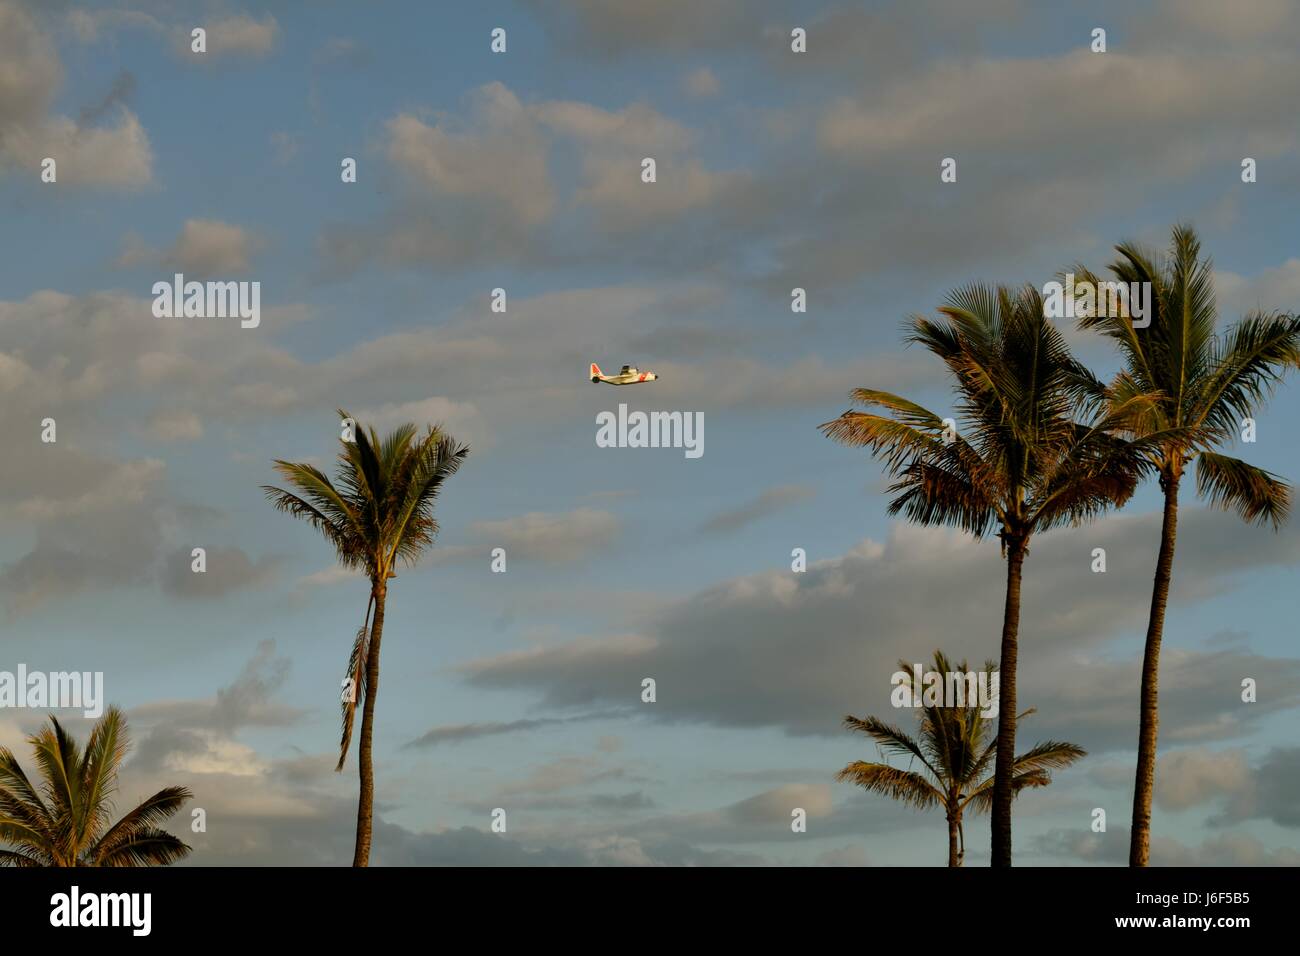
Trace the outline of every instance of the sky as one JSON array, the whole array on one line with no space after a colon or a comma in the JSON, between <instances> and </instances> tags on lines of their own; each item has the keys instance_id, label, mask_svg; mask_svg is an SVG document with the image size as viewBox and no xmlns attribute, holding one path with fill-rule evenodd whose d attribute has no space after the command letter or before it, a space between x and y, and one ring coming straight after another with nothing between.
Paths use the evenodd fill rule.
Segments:
<instances>
[{"instance_id":1,"label":"sky","mask_svg":"<svg viewBox=\"0 0 1300 956\"><path fill-rule=\"evenodd\" d=\"M996 543L889 519L880 466L818 433L858 385L903 393L939 410L951 399L938 362L902 343L901 323L970 281L1043 284L1078 262L1101 271L1122 239L1164 248L1173 223L1192 222L1213 259L1222 325L1254 309L1295 311L1300 300L1297 6L1285 0L1066 3L519 0L470 4L0 1L0 441L0 669L103 671L106 698L127 712L134 745L117 794L120 808L170 783L196 794L174 826L201 865L344 865L350 860L356 797L355 756L336 774L339 687L369 586L337 568L325 540L263 500L277 457L333 468L341 407L365 424L440 423L472 450L440 497L436 548L390 584L376 723L376 865L943 865L945 822L834 780L849 761L879 758L871 741L841 729L845 714L912 721L889 706L895 662L997 657L1004 569ZM1161 733L1152 840L1153 864L1300 864L1300 664L1293 625L1298 526L1264 530L1197 502L1186 492L1161 669ZM1145 486L1121 513L1035 539L1025 571L1020 663L1021 742L1069 739L1089 756L1015 804L1015 853L1019 865L1114 865L1126 862L1142 644L1160 520L1158 490ZM260 282L261 321L154 317L152 286L180 272L190 279ZM703 416L704 451L597 447L597 416L619 405ZM1284 476L1300 477L1300 383L1289 382L1257 417L1257 440L1232 452ZM44 710L0 709L0 743L24 756ZM657 383L616 390L587 380L588 363L656 370ZM1103 340L1065 327L1076 353L1102 376L1117 368ZM988 863L987 818L967 821L967 864ZM84 739L92 722L64 709L57 716ZM1244 678L1258 680L1258 702L1240 701ZM1107 573L1090 571L1095 547L1107 549ZM190 808L205 810L206 832L191 832ZM791 832L792 808L807 812L807 832ZM191 52L193 28L206 29L207 52ZM957 181L940 182L943 159L956 159Z\"/></svg>"}]
</instances>

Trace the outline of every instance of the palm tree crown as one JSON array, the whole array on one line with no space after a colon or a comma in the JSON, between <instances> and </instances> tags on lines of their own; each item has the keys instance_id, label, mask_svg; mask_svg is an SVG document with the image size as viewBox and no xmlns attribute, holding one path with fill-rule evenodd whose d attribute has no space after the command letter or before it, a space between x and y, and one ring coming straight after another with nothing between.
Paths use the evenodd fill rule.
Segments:
<instances>
[{"instance_id":1,"label":"palm tree crown","mask_svg":"<svg viewBox=\"0 0 1300 956\"><path fill-rule=\"evenodd\" d=\"M845 444L866 447L883 460L894 479L889 514L902 514L918 524L956 526L980 537L995 529L1005 547L1029 534L1063 524L1078 523L1127 500L1136 486L1141 464L1111 431L1143 401L1136 398L1087 423L1076 422L1074 412L1096 381L1072 356L1059 330L1044 317L1041 293L1029 286L1017 291L974 285L955 292L939 311L945 320L912 317L907 341L923 345L946 363L958 392L957 415L947 419L899 396L863 387L851 393L859 405L885 413L849 411L820 427L830 437Z\"/></svg>"},{"instance_id":2,"label":"palm tree crown","mask_svg":"<svg viewBox=\"0 0 1300 956\"><path fill-rule=\"evenodd\" d=\"M1095 313L1080 317L1080 327L1097 330L1117 344L1125 367L1106 388L1094 383L1091 396L1117 407L1142 398L1140 413L1127 417L1127 435L1142 439L1142 453L1163 483L1181 477L1190 462L1197 461L1197 491L1215 505L1236 510L1246 521L1279 525L1287 518L1291 502L1290 487L1276 475L1214 450L1237 440L1244 419L1251 416L1289 369L1300 368L1300 316L1253 311L1221 334L1215 333L1218 316L1211 261L1201 255L1200 241L1189 225L1173 228L1169 256L1161 258L1130 242L1115 246L1120 256L1109 269L1123 283L1151 283L1151 325L1137 329L1126 315ZM1094 284L1100 280L1080 266L1075 275Z\"/></svg>"},{"instance_id":3,"label":"palm tree crown","mask_svg":"<svg viewBox=\"0 0 1300 956\"><path fill-rule=\"evenodd\" d=\"M117 708L109 708L93 729L84 752L53 716L42 730L29 738L43 780L40 787L33 786L11 750L0 748L0 838L14 849L0 849L0 865L65 867L84 866L131 867L172 864L188 855L191 848L159 827L193 795L186 787L168 787L149 797L113 824L111 798L116 789L119 770L128 748L125 718Z\"/></svg>"},{"instance_id":4,"label":"palm tree crown","mask_svg":"<svg viewBox=\"0 0 1300 956\"><path fill-rule=\"evenodd\" d=\"M274 486L262 486L267 496L278 509L308 520L335 548L341 565L363 571L371 580L386 580L399 558L411 565L432 543L439 529L432 510L443 482L458 469L469 450L439 428L431 427L419 438L414 423L401 425L381 440L374 428L355 427L354 440L343 440L338 460L337 485L313 465L275 460L275 468L296 491L291 492ZM348 414L340 409L339 415L350 421Z\"/></svg>"}]
</instances>

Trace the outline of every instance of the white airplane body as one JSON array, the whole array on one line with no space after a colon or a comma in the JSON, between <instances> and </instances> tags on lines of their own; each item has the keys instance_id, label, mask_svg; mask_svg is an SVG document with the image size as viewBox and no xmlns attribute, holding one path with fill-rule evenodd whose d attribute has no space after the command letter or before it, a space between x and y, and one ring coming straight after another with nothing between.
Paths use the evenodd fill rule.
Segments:
<instances>
[{"instance_id":1,"label":"white airplane body","mask_svg":"<svg viewBox=\"0 0 1300 956\"><path fill-rule=\"evenodd\" d=\"M592 383L602 382L614 385L627 385L655 381L658 377L656 373L650 372L644 372L632 366L624 365L619 373L614 375L605 375L596 363L590 363L590 379Z\"/></svg>"}]
</instances>

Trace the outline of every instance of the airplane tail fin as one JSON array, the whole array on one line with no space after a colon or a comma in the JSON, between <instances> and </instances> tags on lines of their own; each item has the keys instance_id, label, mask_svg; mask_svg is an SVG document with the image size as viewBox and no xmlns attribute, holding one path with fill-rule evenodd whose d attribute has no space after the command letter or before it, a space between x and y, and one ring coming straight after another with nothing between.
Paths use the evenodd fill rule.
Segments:
<instances>
[{"instance_id":1,"label":"airplane tail fin","mask_svg":"<svg viewBox=\"0 0 1300 956\"><path fill-rule=\"evenodd\" d=\"M593 378L604 375L597 364L593 362L590 366L590 374Z\"/></svg>"}]
</instances>

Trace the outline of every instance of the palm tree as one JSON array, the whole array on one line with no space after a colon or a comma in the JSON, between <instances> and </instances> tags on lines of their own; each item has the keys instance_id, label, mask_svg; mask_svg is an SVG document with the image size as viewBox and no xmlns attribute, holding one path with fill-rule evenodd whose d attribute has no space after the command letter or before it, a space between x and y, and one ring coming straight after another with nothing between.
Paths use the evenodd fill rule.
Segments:
<instances>
[{"instance_id":1,"label":"palm tree","mask_svg":"<svg viewBox=\"0 0 1300 956\"><path fill-rule=\"evenodd\" d=\"M904 769L882 762L854 761L838 773L836 779L855 783L869 791L884 794L919 809L943 807L948 825L948 867L961 867L965 854L963 819L967 810L975 814L991 808L995 779L987 774L995 756L996 740L990 742L991 728L979 702L945 700L939 705L919 708L919 740L878 718L845 716L844 726L870 736L886 753L909 758L919 769ZM1067 767L1087 753L1070 742L1048 741L1036 744L1013 762L1012 784L1013 796L1026 787L1044 787L1052 782L1050 770ZM966 660L953 669L943 652L935 651L933 672L970 674ZM908 677L904 684L912 694L922 695L922 688L915 687L908 662L900 661L901 672ZM986 680L995 672L995 664L989 660L982 669ZM1019 715L1017 721L1033 711Z\"/></svg>"},{"instance_id":2,"label":"palm tree","mask_svg":"<svg viewBox=\"0 0 1300 956\"><path fill-rule=\"evenodd\" d=\"M1001 693L992 813L992 864L1011 866L1011 804L1014 794L1016 679L1022 572L1031 537L1040 531L1093 518L1108 507L1122 505L1132 494L1140 472L1135 449L1110 433L1143 399L1116 404L1080 423L1074 418L1095 379L1073 359L1059 331L1044 315L1042 295L1029 285L1018 291L975 284L952 293L937 320L913 316L907 341L923 345L947 364L958 398L956 415L948 419L898 395L867 388L855 389L853 399L871 411L848 411L820 428L834 441L868 448L893 478L889 515L902 514L918 524L956 526L979 538L996 531L1008 566L999 662Z\"/></svg>"},{"instance_id":3,"label":"palm tree","mask_svg":"<svg viewBox=\"0 0 1300 956\"><path fill-rule=\"evenodd\" d=\"M351 739L358 697L364 698L359 750L360 789L353 866L368 866L373 820L373 774L372 751L373 718L379 683L379 660L388 585L399 558L411 567L432 543L439 528L432 510L444 481L458 470L469 451L439 427L431 426L419 437L416 426L408 423L397 428L381 440L374 428L355 427L355 440L342 439L335 484L313 465L277 460L274 468L296 491L263 485L264 492L277 509L309 521L334 547L341 565L363 571L371 581L364 626L356 634L347 668L342 705L342 731L337 771L343 767ZM341 409L339 415L351 422L350 416Z\"/></svg>"},{"instance_id":4,"label":"palm tree","mask_svg":"<svg viewBox=\"0 0 1300 956\"><path fill-rule=\"evenodd\" d=\"M125 717L118 708L109 708L94 726L84 753L53 716L40 732L29 737L43 781L39 789L31 783L12 751L0 747L0 839L13 848L0 850L0 865L27 867L73 867L80 866L133 867L170 864L187 856L192 848L158 827L193 796L186 787L168 787L149 797L111 826L111 798L117 787L118 772L128 748Z\"/></svg>"},{"instance_id":5,"label":"palm tree","mask_svg":"<svg viewBox=\"0 0 1300 956\"><path fill-rule=\"evenodd\" d=\"M1107 388L1094 390L1096 397L1115 406L1142 394L1152 399L1145 413L1134 418L1129 434L1144 441L1146 462L1157 475L1164 498L1161 534L1145 643L1141 681L1140 722L1129 865L1147 866L1158 729L1158 665L1175 549L1180 483L1190 462L1196 461L1196 492L1214 505L1234 509L1246 522L1271 524L1276 530L1289 515L1291 488L1278 476L1218 451L1235 439L1242 422L1270 393L1286 371L1300 366L1300 317L1278 313L1252 312L1221 334L1215 334L1217 311L1211 262L1201 256L1200 242L1191 226L1175 226L1168 257L1158 257L1129 242L1115 246L1120 258L1108 267L1118 281L1151 284L1150 326L1136 329L1126 316L1093 313L1079 318L1081 327L1095 329L1116 342L1125 367ZM1096 276L1077 267L1075 280L1096 283Z\"/></svg>"}]
</instances>

